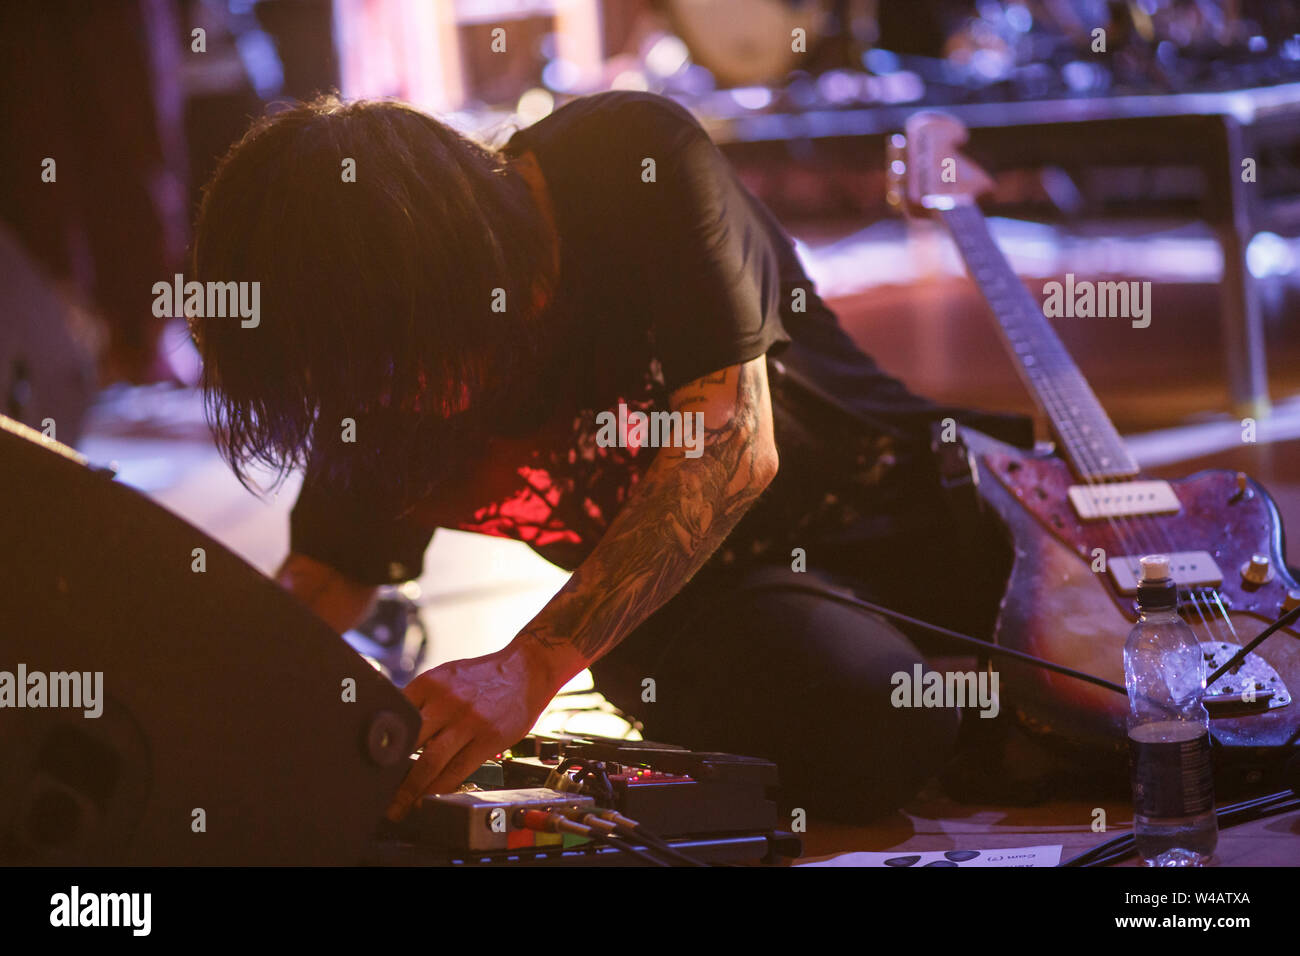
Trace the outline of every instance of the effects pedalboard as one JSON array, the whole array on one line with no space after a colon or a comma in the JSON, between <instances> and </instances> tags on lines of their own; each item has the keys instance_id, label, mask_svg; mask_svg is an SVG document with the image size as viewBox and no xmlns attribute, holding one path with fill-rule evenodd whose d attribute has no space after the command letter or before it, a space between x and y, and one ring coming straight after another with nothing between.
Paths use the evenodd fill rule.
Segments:
<instances>
[{"instance_id":1,"label":"effects pedalboard","mask_svg":"<svg viewBox=\"0 0 1300 956\"><path fill-rule=\"evenodd\" d=\"M379 865L638 865L779 864L802 853L800 837L778 829L778 809L773 797L778 782L777 765L762 759L722 753L697 752L667 744L590 736L529 736L474 773L456 793L425 797L399 824L385 821L373 844L370 862Z\"/></svg>"}]
</instances>

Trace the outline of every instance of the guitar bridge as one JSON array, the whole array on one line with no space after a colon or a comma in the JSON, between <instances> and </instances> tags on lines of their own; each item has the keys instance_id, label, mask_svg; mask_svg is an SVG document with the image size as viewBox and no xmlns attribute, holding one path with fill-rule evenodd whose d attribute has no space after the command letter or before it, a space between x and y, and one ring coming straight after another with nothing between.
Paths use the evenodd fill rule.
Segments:
<instances>
[{"instance_id":1,"label":"guitar bridge","mask_svg":"<svg viewBox=\"0 0 1300 956\"><path fill-rule=\"evenodd\" d=\"M1212 717L1237 716L1244 714L1283 707L1291 702L1289 691L1282 679L1270 665L1254 653L1245 656L1234 671L1229 671L1207 688L1203 700ZM1241 650L1240 646L1221 642L1201 642L1200 647L1206 662L1207 675L1216 670Z\"/></svg>"}]
</instances>

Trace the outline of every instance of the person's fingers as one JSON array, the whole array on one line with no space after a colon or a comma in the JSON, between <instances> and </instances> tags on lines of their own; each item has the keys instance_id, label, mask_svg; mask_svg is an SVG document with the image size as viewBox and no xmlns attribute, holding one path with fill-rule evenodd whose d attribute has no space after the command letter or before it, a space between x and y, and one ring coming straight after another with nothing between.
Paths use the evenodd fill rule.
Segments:
<instances>
[{"instance_id":1,"label":"person's fingers","mask_svg":"<svg viewBox=\"0 0 1300 956\"><path fill-rule=\"evenodd\" d=\"M411 703L419 710L421 718L421 727L413 749L417 749L425 744L444 727L450 724L461 706L441 692L441 688L425 675L420 675L401 690Z\"/></svg>"},{"instance_id":2,"label":"person's fingers","mask_svg":"<svg viewBox=\"0 0 1300 956\"><path fill-rule=\"evenodd\" d=\"M430 786L459 752L472 739L469 732L450 725L437 730L432 737L425 742L423 754L408 773L390 807L388 813L389 819L396 821L404 817L411 805L430 790Z\"/></svg>"},{"instance_id":3,"label":"person's fingers","mask_svg":"<svg viewBox=\"0 0 1300 956\"><path fill-rule=\"evenodd\" d=\"M442 771L431 783L426 791L432 793L446 793L454 791L461 783L483 764L484 759L497 752L493 748L486 748L481 738L474 738L453 757Z\"/></svg>"}]
</instances>

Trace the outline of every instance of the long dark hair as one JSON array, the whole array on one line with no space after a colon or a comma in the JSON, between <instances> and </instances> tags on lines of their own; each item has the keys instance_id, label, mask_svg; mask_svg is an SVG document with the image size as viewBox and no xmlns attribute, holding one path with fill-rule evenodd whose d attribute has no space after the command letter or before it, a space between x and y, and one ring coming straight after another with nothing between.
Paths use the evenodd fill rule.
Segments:
<instances>
[{"instance_id":1,"label":"long dark hair","mask_svg":"<svg viewBox=\"0 0 1300 956\"><path fill-rule=\"evenodd\" d=\"M343 486L361 480L408 503L465 457L491 426L522 401L541 357L537 297L549 297L552 255L546 227L523 179L505 159L408 105L384 101L341 102L336 96L324 96L261 118L225 156L202 194L190 279L261 282L260 325L245 329L238 318L190 317L190 329L204 360L205 406L219 449L246 487L253 487L250 467L268 466L279 480L300 465ZM344 418L356 421L355 443L342 441ZM344 161L355 162L355 182L344 181Z\"/></svg>"}]
</instances>

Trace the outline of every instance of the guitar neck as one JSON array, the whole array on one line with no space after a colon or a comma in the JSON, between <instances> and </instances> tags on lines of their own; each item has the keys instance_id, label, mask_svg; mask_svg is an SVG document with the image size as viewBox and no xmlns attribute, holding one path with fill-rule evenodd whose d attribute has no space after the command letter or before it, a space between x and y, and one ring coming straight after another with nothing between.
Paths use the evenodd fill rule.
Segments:
<instances>
[{"instance_id":1,"label":"guitar neck","mask_svg":"<svg viewBox=\"0 0 1300 956\"><path fill-rule=\"evenodd\" d=\"M1086 482L1132 478L1140 470L1095 395L1036 302L1013 271L990 234L981 211L971 202L940 211L939 215L952 234L968 270L982 292L996 318L1006 346L1024 382L1051 423L1066 458L1077 475Z\"/></svg>"}]
</instances>

